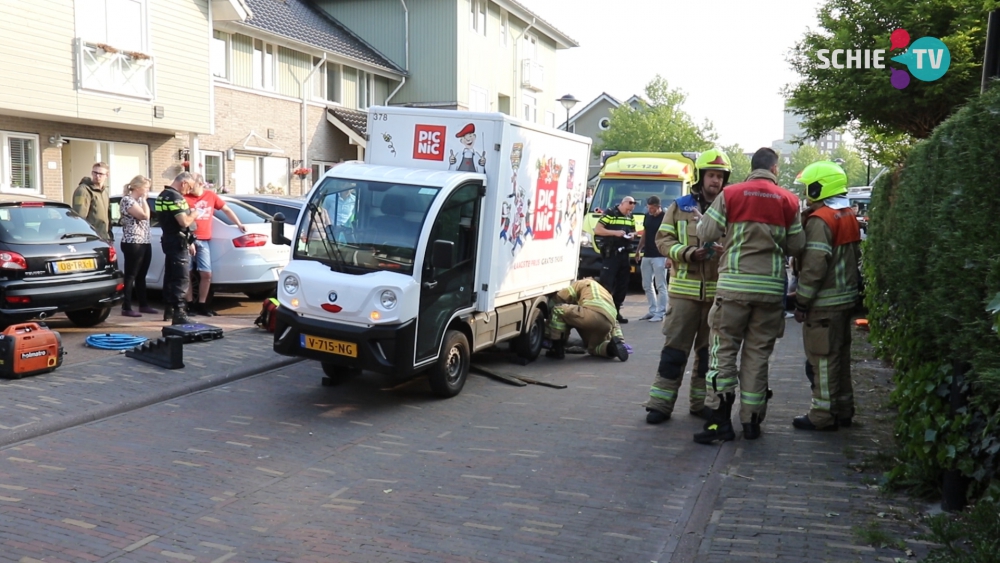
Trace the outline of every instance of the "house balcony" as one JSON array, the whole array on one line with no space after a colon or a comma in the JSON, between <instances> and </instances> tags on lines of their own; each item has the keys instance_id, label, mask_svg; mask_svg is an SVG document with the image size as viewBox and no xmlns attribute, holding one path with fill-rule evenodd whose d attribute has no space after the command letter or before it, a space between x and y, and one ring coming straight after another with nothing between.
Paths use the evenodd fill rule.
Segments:
<instances>
[{"instance_id":1,"label":"house balcony","mask_svg":"<svg viewBox=\"0 0 1000 563\"><path fill-rule=\"evenodd\" d=\"M522 59L521 64L521 87L538 92L543 91L545 78L544 73L544 67L539 63L532 59Z\"/></svg>"},{"instance_id":2,"label":"house balcony","mask_svg":"<svg viewBox=\"0 0 1000 563\"><path fill-rule=\"evenodd\" d=\"M78 37L76 41L77 61L77 85L78 89L148 100L155 99L155 81L154 70L155 66L153 57L145 53L122 50L109 45L94 43Z\"/></svg>"}]
</instances>

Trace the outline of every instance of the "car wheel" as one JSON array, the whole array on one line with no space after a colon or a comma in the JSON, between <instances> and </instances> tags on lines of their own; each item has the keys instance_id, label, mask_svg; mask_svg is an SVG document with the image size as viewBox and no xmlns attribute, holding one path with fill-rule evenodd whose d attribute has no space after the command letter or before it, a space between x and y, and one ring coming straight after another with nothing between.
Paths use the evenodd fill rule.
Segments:
<instances>
[{"instance_id":1,"label":"car wheel","mask_svg":"<svg viewBox=\"0 0 1000 563\"><path fill-rule=\"evenodd\" d=\"M66 315L73 324L80 327L90 327L95 326L105 321L111 313L111 307L104 307L102 308L93 308L71 311L67 311Z\"/></svg>"},{"instance_id":2,"label":"car wheel","mask_svg":"<svg viewBox=\"0 0 1000 563\"><path fill-rule=\"evenodd\" d=\"M529 320L521 334L514 341L514 350L518 356L530 362L538 358L542 348L542 342L545 330L545 322L546 320L540 308L534 308L529 316Z\"/></svg>"},{"instance_id":3,"label":"car wheel","mask_svg":"<svg viewBox=\"0 0 1000 563\"><path fill-rule=\"evenodd\" d=\"M448 330L445 336L442 352L436 363L429 371L429 382L432 392L439 397L446 398L454 397L460 393L468 377L470 366L470 348L466 336L461 332L454 330Z\"/></svg>"}]
</instances>

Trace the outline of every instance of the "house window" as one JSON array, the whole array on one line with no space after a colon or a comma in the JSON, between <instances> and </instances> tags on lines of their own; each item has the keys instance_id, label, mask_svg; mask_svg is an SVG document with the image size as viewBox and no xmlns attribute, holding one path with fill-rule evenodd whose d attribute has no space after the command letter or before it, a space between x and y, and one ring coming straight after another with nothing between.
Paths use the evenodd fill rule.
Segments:
<instances>
[{"instance_id":1,"label":"house window","mask_svg":"<svg viewBox=\"0 0 1000 563\"><path fill-rule=\"evenodd\" d=\"M522 94L523 107L522 112L522 116L524 120L534 123L537 119L537 101L535 97L527 94Z\"/></svg>"},{"instance_id":2,"label":"house window","mask_svg":"<svg viewBox=\"0 0 1000 563\"><path fill-rule=\"evenodd\" d=\"M113 94L150 99L154 97L153 61L149 51L146 0L75 0L77 39L77 83L81 89L94 90Z\"/></svg>"},{"instance_id":3,"label":"house window","mask_svg":"<svg viewBox=\"0 0 1000 563\"><path fill-rule=\"evenodd\" d=\"M487 8L488 0L470 0L470 6L471 10L470 14L471 20L471 26L474 31L481 35L486 36Z\"/></svg>"},{"instance_id":4,"label":"house window","mask_svg":"<svg viewBox=\"0 0 1000 563\"><path fill-rule=\"evenodd\" d=\"M522 58L534 61L537 59L537 45L538 39L534 36L526 33L523 40L523 46Z\"/></svg>"},{"instance_id":5,"label":"house window","mask_svg":"<svg viewBox=\"0 0 1000 563\"><path fill-rule=\"evenodd\" d=\"M252 61L253 65L253 86L258 89L270 90L274 90L274 45L267 44L260 40L254 40L253 57Z\"/></svg>"},{"instance_id":6,"label":"house window","mask_svg":"<svg viewBox=\"0 0 1000 563\"><path fill-rule=\"evenodd\" d=\"M364 110L373 105L374 83L374 76L364 71L359 70L357 82L358 88L357 93L358 109Z\"/></svg>"},{"instance_id":7,"label":"house window","mask_svg":"<svg viewBox=\"0 0 1000 563\"><path fill-rule=\"evenodd\" d=\"M550 127L555 128L555 116L554 112L546 111L545 114L545 124Z\"/></svg>"},{"instance_id":8,"label":"house window","mask_svg":"<svg viewBox=\"0 0 1000 563\"><path fill-rule=\"evenodd\" d=\"M38 149L38 136L0 132L0 138L3 144L3 150L0 156L0 189L14 189L29 190L33 192L40 192L39 158Z\"/></svg>"},{"instance_id":9,"label":"house window","mask_svg":"<svg viewBox=\"0 0 1000 563\"><path fill-rule=\"evenodd\" d=\"M209 189L219 189L224 187L224 180L223 153L215 151L201 151L202 167L204 177Z\"/></svg>"},{"instance_id":10,"label":"house window","mask_svg":"<svg viewBox=\"0 0 1000 563\"><path fill-rule=\"evenodd\" d=\"M501 10L500 21L500 44L503 48L508 46L508 37L510 32L509 27L509 18L507 10Z\"/></svg>"},{"instance_id":11,"label":"house window","mask_svg":"<svg viewBox=\"0 0 1000 563\"><path fill-rule=\"evenodd\" d=\"M211 56L212 72L215 77L229 80L229 50L230 37L228 33L218 31L214 31L211 49Z\"/></svg>"},{"instance_id":12,"label":"house window","mask_svg":"<svg viewBox=\"0 0 1000 563\"><path fill-rule=\"evenodd\" d=\"M289 180L289 161L287 158L275 157L262 157L260 160L260 175L262 187L258 187L258 193L281 194L288 194Z\"/></svg>"},{"instance_id":13,"label":"house window","mask_svg":"<svg viewBox=\"0 0 1000 563\"><path fill-rule=\"evenodd\" d=\"M312 98L319 100L326 100L326 92L325 92L327 84L325 74L327 64L322 63L322 59L313 56L312 60L313 68L316 68L311 77L312 87Z\"/></svg>"},{"instance_id":14,"label":"house window","mask_svg":"<svg viewBox=\"0 0 1000 563\"><path fill-rule=\"evenodd\" d=\"M341 72L341 68L340 64L326 63L326 99L331 102L342 103L341 88L342 83Z\"/></svg>"},{"instance_id":15,"label":"house window","mask_svg":"<svg viewBox=\"0 0 1000 563\"><path fill-rule=\"evenodd\" d=\"M610 127L610 119L606 117L602 118L601 118L598 124L600 130L605 131L609 129Z\"/></svg>"},{"instance_id":16,"label":"house window","mask_svg":"<svg viewBox=\"0 0 1000 563\"><path fill-rule=\"evenodd\" d=\"M319 181L325 173L336 165L336 163L320 161L312 161L311 166L312 175L311 177L314 183Z\"/></svg>"},{"instance_id":17,"label":"house window","mask_svg":"<svg viewBox=\"0 0 1000 563\"><path fill-rule=\"evenodd\" d=\"M472 85L470 86L469 111L478 112L490 112L489 95L488 90Z\"/></svg>"}]
</instances>

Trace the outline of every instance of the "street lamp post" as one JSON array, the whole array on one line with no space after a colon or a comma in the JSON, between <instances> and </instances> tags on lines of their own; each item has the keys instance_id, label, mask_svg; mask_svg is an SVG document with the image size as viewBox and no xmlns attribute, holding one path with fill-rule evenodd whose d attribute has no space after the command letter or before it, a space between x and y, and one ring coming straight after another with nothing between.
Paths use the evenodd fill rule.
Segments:
<instances>
[{"instance_id":1,"label":"street lamp post","mask_svg":"<svg viewBox=\"0 0 1000 563\"><path fill-rule=\"evenodd\" d=\"M566 121L564 126L564 130L568 132L568 128L570 115L570 111L579 101L572 94L567 94L558 99L557 99L566 110Z\"/></svg>"}]
</instances>

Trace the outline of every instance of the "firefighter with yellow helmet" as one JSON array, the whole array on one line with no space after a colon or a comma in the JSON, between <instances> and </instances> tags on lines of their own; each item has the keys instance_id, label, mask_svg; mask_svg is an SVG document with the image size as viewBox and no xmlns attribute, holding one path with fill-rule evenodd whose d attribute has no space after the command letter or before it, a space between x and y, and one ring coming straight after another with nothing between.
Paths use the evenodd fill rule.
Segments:
<instances>
[{"instance_id":1,"label":"firefighter with yellow helmet","mask_svg":"<svg viewBox=\"0 0 1000 563\"><path fill-rule=\"evenodd\" d=\"M672 267L667 293L670 301L662 326L666 340L661 352L659 366L646 403L647 423L660 424L670 418L692 347L695 352L689 396L689 414L707 419L713 410L705 405L709 334L708 315L715 297L718 274L718 262L722 247L717 243L702 244L696 233L698 220L706 211L728 182L732 167L729 157L722 150L712 149L701 154L696 161L697 182L691 187L691 193L674 201L666 211L655 240L658 250L670 259Z\"/></svg>"},{"instance_id":2,"label":"firefighter with yellow helmet","mask_svg":"<svg viewBox=\"0 0 1000 563\"><path fill-rule=\"evenodd\" d=\"M795 319L803 325L803 341L806 354L814 375L811 408L808 414L793 419L794 428L806 430L837 430L841 425L849 426L854 412L853 390L850 371L851 317L859 293L860 271L860 227L848 198L847 175L838 164L828 161L820 161L807 166L795 180L804 185L809 209L802 214L807 244L801 257L795 304Z\"/></svg>"},{"instance_id":3,"label":"firefighter with yellow helmet","mask_svg":"<svg viewBox=\"0 0 1000 563\"><path fill-rule=\"evenodd\" d=\"M580 335L589 354L593 356L608 358L616 358L623 362L628 360L629 352L617 319L617 312L612 295L597 281L591 278L574 281L549 300L552 313L546 327L546 337L551 340L551 347L546 353L547 357L559 360L565 359L565 345L571 329L575 328Z\"/></svg>"}]
</instances>

